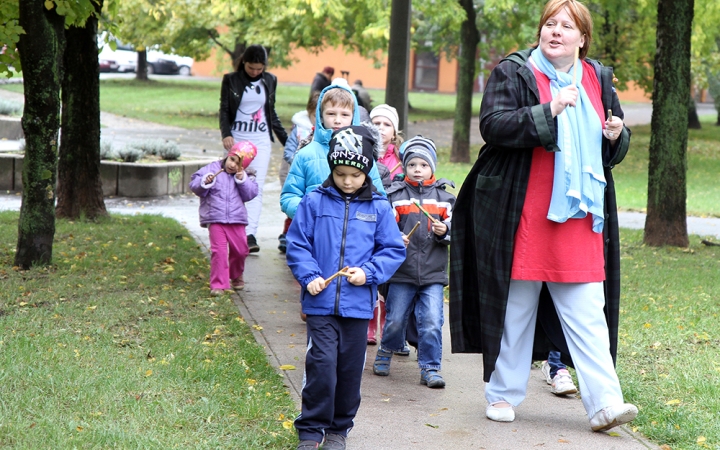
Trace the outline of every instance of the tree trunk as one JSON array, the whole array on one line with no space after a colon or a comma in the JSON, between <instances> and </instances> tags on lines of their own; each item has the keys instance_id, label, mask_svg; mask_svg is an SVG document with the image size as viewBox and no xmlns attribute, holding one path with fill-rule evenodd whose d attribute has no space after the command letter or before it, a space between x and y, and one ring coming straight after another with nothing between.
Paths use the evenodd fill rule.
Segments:
<instances>
[{"instance_id":1,"label":"tree trunk","mask_svg":"<svg viewBox=\"0 0 720 450\"><path fill-rule=\"evenodd\" d=\"M103 197L102 185L100 177L100 138L99 69L97 47L97 17L90 16L83 27L71 27L65 31L66 43L64 55L64 75L62 85L62 115L61 119L62 139L59 151L56 218L77 219L81 217L92 219L107 215ZM95 7L98 15L102 8L102 0Z\"/></svg>"},{"instance_id":2,"label":"tree trunk","mask_svg":"<svg viewBox=\"0 0 720 450\"><path fill-rule=\"evenodd\" d=\"M147 68L148 70L147 57L147 53L145 49L141 51L137 51L136 77L137 80L144 81L148 81L148 75Z\"/></svg>"},{"instance_id":3,"label":"tree trunk","mask_svg":"<svg viewBox=\"0 0 720 450\"><path fill-rule=\"evenodd\" d=\"M696 104L694 100L691 95L688 100L688 129L702 129L701 125L697 111Z\"/></svg>"},{"instance_id":4,"label":"tree trunk","mask_svg":"<svg viewBox=\"0 0 720 450\"><path fill-rule=\"evenodd\" d=\"M247 47L247 43L245 41L239 42L241 41L236 41L234 48L229 54L231 58L233 68L236 72L239 68L240 60L245 51Z\"/></svg>"},{"instance_id":5,"label":"tree trunk","mask_svg":"<svg viewBox=\"0 0 720 450\"><path fill-rule=\"evenodd\" d=\"M409 77L410 32L411 0L392 0L390 24L390 37L388 49L388 60L386 84L385 102L397 109L399 120L399 131L407 130Z\"/></svg>"},{"instance_id":6,"label":"tree trunk","mask_svg":"<svg viewBox=\"0 0 720 450\"><path fill-rule=\"evenodd\" d=\"M470 161L470 131L472 111L473 88L475 79L477 59L477 49L480 37L476 24L476 16L473 0L460 0L460 4L466 12L467 16L461 27L459 61L459 73L452 141L450 161L466 163Z\"/></svg>"},{"instance_id":7,"label":"tree trunk","mask_svg":"<svg viewBox=\"0 0 720 450\"><path fill-rule=\"evenodd\" d=\"M19 37L18 48L23 69L25 104L22 121L26 142L23 170L23 192L18 229L18 241L14 264L26 270L34 265L46 265L51 263L55 224L54 210L60 104L59 96L61 87L64 20L54 9L46 10L43 0L20 0L19 5L19 24L26 32Z\"/></svg>"},{"instance_id":8,"label":"tree trunk","mask_svg":"<svg viewBox=\"0 0 720 450\"><path fill-rule=\"evenodd\" d=\"M694 0L658 0L657 45L654 68L653 107L648 172L648 195L647 216L644 233L644 241L647 245L656 246L668 245L686 247L689 243L687 232L686 207L686 190L688 118L688 99L690 95L690 42Z\"/></svg>"}]
</instances>

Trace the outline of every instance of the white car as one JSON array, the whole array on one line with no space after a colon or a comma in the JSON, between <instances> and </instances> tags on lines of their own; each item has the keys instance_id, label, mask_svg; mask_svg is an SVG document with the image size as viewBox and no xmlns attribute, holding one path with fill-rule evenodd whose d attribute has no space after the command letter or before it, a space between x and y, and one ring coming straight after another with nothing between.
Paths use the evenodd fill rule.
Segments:
<instances>
[{"instance_id":1,"label":"white car","mask_svg":"<svg viewBox=\"0 0 720 450\"><path fill-rule=\"evenodd\" d=\"M104 44L99 40L99 45L103 45L98 57L102 71L135 72L137 64L137 54L131 46L120 44L117 45L116 50L112 50L109 44Z\"/></svg>"}]
</instances>

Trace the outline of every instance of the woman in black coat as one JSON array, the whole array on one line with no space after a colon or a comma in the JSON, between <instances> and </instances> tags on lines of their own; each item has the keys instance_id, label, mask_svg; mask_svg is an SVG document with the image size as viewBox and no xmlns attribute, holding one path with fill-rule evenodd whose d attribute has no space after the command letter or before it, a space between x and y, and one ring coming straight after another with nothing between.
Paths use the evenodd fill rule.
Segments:
<instances>
[{"instance_id":1,"label":"woman in black coat","mask_svg":"<svg viewBox=\"0 0 720 450\"><path fill-rule=\"evenodd\" d=\"M515 419L514 408L524 400L532 359L543 359L554 346L561 351L563 360L576 368L584 405L593 431L606 430L631 420L638 414L636 406L624 403L614 365L616 351L620 289L619 240L612 166L622 161L628 149L630 132L622 122L623 114L612 83L612 70L586 58L592 37L592 19L586 7L574 0L550 0L546 5L538 26L536 47L509 55L494 69L488 81L480 112L480 127L485 143L458 196L453 220L450 273L450 322L453 353L483 353L485 394L489 404L485 414L490 420L510 422ZM563 205L565 216L557 214L557 205ZM581 196L577 196L575 181L579 180Z\"/></svg>"},{"instance_id":2,"label":"woman in black coat","mask_svg":"<svg viewBox=\"0 0 720 450\"><path fill-rule=\"evenodd\" d=\"M243 53L236 72L225 74L222 81L219 116L219 121L223 147L228 152L237 141L250 141L258 148L258 154L248 168L256 172L256 180L259 186L259 195L245 205L248 211L247 240L250 253L260 251L255 236L258 226L262 205L262 191L270 159L272 142L274 142L273 131L283 147L287 139L287 134L275 110L277 79L274 75L265 71L267 60L266 50L261 45L251 45Z\"/></svg>"}]
</instances>

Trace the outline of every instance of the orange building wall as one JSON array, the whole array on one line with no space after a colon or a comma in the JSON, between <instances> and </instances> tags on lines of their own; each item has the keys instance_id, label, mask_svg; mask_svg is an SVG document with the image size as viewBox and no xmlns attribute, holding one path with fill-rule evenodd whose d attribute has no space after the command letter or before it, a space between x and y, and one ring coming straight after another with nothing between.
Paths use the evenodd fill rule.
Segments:
<instances>
[{"instance_id":1,"label":"orange building wall","mask_svg":"<svg viewBox=\"0 0 720 450\"><path fill-rule=\"evenodd\" d=\"M314 54L303 49L297 49L292 54L292 58L298 60L286 68L270 67L269 71L276 75L280 83L293 83L310 85L316 73L321 71L324 66L331 66L335 68L335 77L342 76L341 71L349 71L348 80L351 85L356 79L361 79L365 88L385 89L387 73L386 60L380 68L375 67L373 61L362 57L354 53L347 53L341 48L329 48L318 54ZM193 74L199 76L211 76L218 77L232 70L231 60L224 52L220 55L214 50L206 61L196 61L193 66ZM445 56L441 55L439 65L438 92L445 93L455 93L457 88L458 61L454 59L449 62ZM645 94L643 90L638 88L634 83L630 82L626 91L617 91L621 101L630 102L650 102L650 96ZM413 87L414 69L414 50L410 56L411 67L409 77L409 86Z\"/></svg>"},{"instance_id":2,"label":"orange building wall","mask_svg":"<svg viewBox=\"0 0 720 450\"><path fill-rule=\"evenodd\" d=\"M342 77L342 71L350 72L346 77L351 85L357 79L362 80L364 88L373 88L384 89L386 83L387 71L386 64L379 68L374 67L373 61L352 53L347 53L341 48L328 48L320 54L314 54L303 49L298 49L292 52L292 58L297 61L287 68L273 67L269 68L270 72L277 76L279 83L297 83L310 85L316 74L326 66L334 67L335 71L334 77Z\"/></svg>"}]
</instances>

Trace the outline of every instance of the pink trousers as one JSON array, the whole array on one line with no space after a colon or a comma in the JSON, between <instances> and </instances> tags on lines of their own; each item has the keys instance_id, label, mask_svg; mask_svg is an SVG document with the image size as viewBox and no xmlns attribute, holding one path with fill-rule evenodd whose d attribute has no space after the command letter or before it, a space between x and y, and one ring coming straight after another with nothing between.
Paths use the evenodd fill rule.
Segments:
<instances>
[{"instance_id":1,"label":"pink trousers","mask_svg":"<svg viewBox=\"0 0 720 450\"><path fill-rule=\"evenodd\" d=\"M247 243L245 225L241 224L217 224L210 224L208 229L211 247L210 289L219 289L221 290L230 289L230 280L239 278L244 273L245 260L249 253Z\"/></svg>"}]
</instances>

